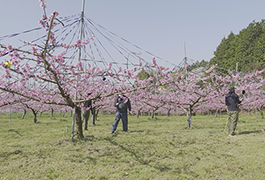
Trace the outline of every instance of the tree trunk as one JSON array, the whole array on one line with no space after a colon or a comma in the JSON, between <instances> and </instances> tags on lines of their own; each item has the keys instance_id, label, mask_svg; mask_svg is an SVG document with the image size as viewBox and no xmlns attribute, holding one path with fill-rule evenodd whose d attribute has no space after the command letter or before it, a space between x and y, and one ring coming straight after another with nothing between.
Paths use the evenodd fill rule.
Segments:
<instances>
[{"instance_id":1,"label":"tree trunk","mask_svg":"<svg viewBox=\"0 0 265 180\"><path fill-rule=\"evenodd\" d=\"M84 138L82 127L82 120L81 109L80 107L76 107L75 117L77 132L77 138L82 139Z\"/></svg>"},{"instance_id":2,"label":"tree trunk","mask_svg":"<svg viewBox=\"0 0 265 180\"><path fill-rule=\"evenodd\" d=\"M192 111L190 106L188 109L183 108L185 107L179 106L179 108L181 108L183 110L187 117L187 126L191 129L192 128L191 123L191 111Z\"/></svg>"},{"instance_id":3,"label":"tree trunk","mask_svg":"<svg viewBox=\"0 0 265 180\"><path fill-rule=\"evenodd\" d=\"M190 119L189 112L186 113L187 121L187 127L190 128Z\"/></svg>"},{"instance_id":4,"label":"tree trunk","mask_svg":"<svg viewBox=\"0 0 265 180\"><path fill-rule=\"evenodd\" d=\"M217 118L217 112L218 110L216 108L215 113L215 118Z\"/></svg>"},{"instance_id":5,"label":"tree trunk","mask_svg":"<svg viewBox=\"0 0 265 180\"><path fill-rule=\"evenodd\" d=\"M155 110L153 109L151 116L152 120L155 116Z\"/></svg>"},{"instance_id":6,"label":"tree trunk","mask_svg":"<svg viewBox=\"0 0 265 180\"><path fill-rule=\"evenodd\" d=\"M50 119L53 119L54 110L52 108L51 110L51 115Z\"/></svg>"},{"instance_id":7,"label":"tree trunk","mask_svg":"<svg viewBox=\"0 0 265 180\"><path fill-rule=\"evenodd\" d=\"M169 118L170 114L171 109L168 109L167 115Z\"/></svg>"},{"instance_id":8,"label":"tree trunk","mask_svg":"<svg viewBox=\"0 0 265 180\"><path fill-rule=\"evenodd\" d=\"M33 108L32 110L34 117L34 122L36 125L37 121L37 113Z\"/></svg>"},{"instance_id":9,"label":"tree trunk","mask_svg":"<svg viewBox=\"0 0 265 180\"><path fill-rule=\"evenodd\" d=\"M66 112L63 111L62 114L63 117L65 117Z\"/></svg>"},{"instance_id":10,"label":"tree trunk","mask_svg":"<svg viewBox=\"0 0 265 180\"><path fill-rule=\"evenodd\" d=\"M187 112L187 124L188 128L192 129L192 125L191 121L192 111L191 106Z\"/></svg>"},{"instance_id":11,"label":"tree trunk","mask_svg":"<svg viewBox=\"0 0 265 180\"><path fill-rule=\"evenodd\" d=\"M137 112L136 118L137 117L138 119L141 112L141 110L140 108Z\"/></svg>"},{"instance_id":12,"label":"tree trunk","mask_svg":"<svg viewBox=\"0 0 265 180\"><path fill-rule=\"evenodd\" d=\"M23 112L22 119L24 119L26 115L26 110L24 108Z\"/></svg>"},{"instance_id":13,"label":"tree trunk","mask_svg":"<svg viewBox=\"0 0 265 180\"><path fill-rule=\"evenodd\" d=\"M152 119L155 118L155 112L157 111L158 107L154 108L153 107L152 115Z\"/></svg>"}]
</instances>

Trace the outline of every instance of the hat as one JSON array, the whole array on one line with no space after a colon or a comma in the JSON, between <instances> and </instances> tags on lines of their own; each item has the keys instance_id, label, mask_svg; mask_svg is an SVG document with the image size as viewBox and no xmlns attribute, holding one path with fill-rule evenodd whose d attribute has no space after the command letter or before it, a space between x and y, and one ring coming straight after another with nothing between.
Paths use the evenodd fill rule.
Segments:
<instances>
[{"instance_id":1,"label":"hat","mask_svg":"<svg viewBox=\"0 0 265 180\"><path fill-rule=\"evenodd\" d=\"M230 90L235 90L235 87L234 86L230 86L229 89Z\"/></svg>"}]
</instances>

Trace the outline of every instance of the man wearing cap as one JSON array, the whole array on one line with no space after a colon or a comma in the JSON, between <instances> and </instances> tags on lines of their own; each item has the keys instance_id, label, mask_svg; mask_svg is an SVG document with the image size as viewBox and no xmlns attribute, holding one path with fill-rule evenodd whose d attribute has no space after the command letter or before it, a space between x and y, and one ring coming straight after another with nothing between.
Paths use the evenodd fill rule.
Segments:
<instances>
[{"instance_id":1,"label":"man wearing cap","mask_svg":"<svg viewBox=\"0 0 265 180\"><path fill-rule=\"evenodd\" d=\"M234 136L235 134L235 130L237 125L239 112L238 111L238 104L239 104L243 101L243 97L240 101L239 98L239 96L235 93L235 89L234 86L230 86L229 91L229 92L225 97L225 101L227 113L229 115L228 122L228 128L229 136Z\"/></svg>"},{"instance_id":2,"label":"man wearing cap","mask_svg":"<svg viewBox=\"0 0 265 180\"><path fill-rule=\"evenodd\" d=\"M131 109L131 104L129 98L123 94L119 94L117 98L115 100L114 105L116 108L116 112L115 119L112 126L110 133L113 134L115 131L117 127L120 120L121 119L122 119L123 129L124 132L127 132L128 130L128 120L127 109L129 109L129 113L132 114Z\"/></svg>"}]
</instances>

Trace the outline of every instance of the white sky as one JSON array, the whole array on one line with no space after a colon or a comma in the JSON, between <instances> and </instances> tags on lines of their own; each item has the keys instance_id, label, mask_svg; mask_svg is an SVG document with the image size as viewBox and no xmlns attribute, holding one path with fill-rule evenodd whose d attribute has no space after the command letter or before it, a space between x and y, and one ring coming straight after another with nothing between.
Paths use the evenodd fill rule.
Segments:
<instances>
[{"instance_id":1,"label":"white sky","mask_svg":"<svg viewBox=\"0 0 265 180\"><path fill-rule=\"evenodd\" d=\"M245 28L254 20L258 22L265 17L265 1L259 0L183 0L92 0L86 0L85 5L85 16L109 30L142 48L175 64L179 64L184 59L184 41L186 45L186 53L188 58L201 61L203 59L207 61L211 59L216 48L220 43L223 38L228 36L232 32L237 34L244 28ZM38 22L44 12L40 7L39 0L1 0L0 12L1 20L0 37L6 35L34 28L39 26ZM59 12L61 17L81 13L82 0L46 0L47 6L46 12L48 16L55 10ZM36 31L34 36L39 35Z\"/></svg>"}]
</instances>

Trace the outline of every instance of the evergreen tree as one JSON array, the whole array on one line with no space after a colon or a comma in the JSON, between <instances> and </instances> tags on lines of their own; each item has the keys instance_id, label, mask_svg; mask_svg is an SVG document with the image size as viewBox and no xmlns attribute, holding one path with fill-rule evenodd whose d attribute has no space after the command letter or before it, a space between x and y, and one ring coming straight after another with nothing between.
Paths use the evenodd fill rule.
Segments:
<instances>
[{"instance_id":1,"label":"evergreen tree","mask_svg":"<svg viewBox=\"0 0 265 180\"><path fill-rule=\"evenodd\" d=\"M265 56L265 19L260 22L254 22L250 23L248 27L240 31L240 32L237 36L231 32L226 39L224 37L214 53L215 56L210 60L209 64L211 65L218 64L218 66L223 68L232 70L236 70L236 65L238 62L238 71L246 72L251 72L265 68L265 62L264 64ZM227 73L227 71L223 70L223 73Z\"/></svg>"},{"instance_id":2,"label":"evergreen tree","mask_svg":"<svg viewBox=\"0 0 265 180\"><path fill-rule=\"evenodd\" d=\"M138 77L140 81L141 80L148 79L150 76L150 74L146 71L143 69L138 73Z\"/></svg>"}]
</instances>

